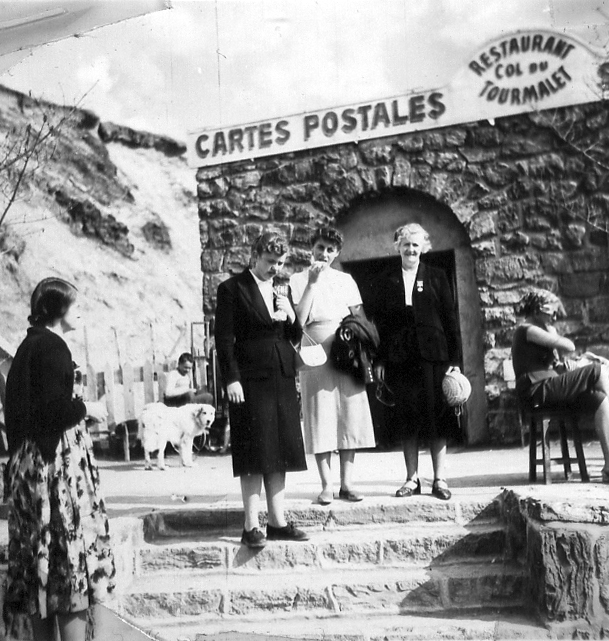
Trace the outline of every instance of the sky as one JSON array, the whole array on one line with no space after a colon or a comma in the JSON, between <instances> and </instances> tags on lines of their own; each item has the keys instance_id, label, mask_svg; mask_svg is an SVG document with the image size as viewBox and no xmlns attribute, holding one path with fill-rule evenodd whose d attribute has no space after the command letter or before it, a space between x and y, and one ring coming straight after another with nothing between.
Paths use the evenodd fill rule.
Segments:
<instances>
[{"instance_id":1,"label":"sky","mask_svg":"<svg viewBox=\"0 0 609 641\"><path fill-rule=\"evenodd\" d=\"M173 8L105 27L36 49L24 60L0 76L0 83L40 98L71 105L77 103L96 112L103 119L185 140L188 131L237 124L399 95L407 92L444 86L489 41L516 30L547 28L564 30L583 41L605 57L609 56L609 0L173 0Z\"/></svg>"}]
</instances>

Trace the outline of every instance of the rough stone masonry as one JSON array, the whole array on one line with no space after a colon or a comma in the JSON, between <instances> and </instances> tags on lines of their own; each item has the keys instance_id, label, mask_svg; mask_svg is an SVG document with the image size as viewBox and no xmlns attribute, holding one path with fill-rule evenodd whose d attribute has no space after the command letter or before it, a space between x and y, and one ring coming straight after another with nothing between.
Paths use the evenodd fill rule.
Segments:
<instances>
[{"instance_id":1,"label":"rough stone masonry","mask_svg":"<svg viewBox=\"0 0 609 641\"><path fill-rule=\"evenodd\" d=\"M485 376L488 405L488 435L495 442L514 441L520 435L515 396L504 380L503 363L509 357L512 335L516 322L514 307L526 286L548 287L563 299L568 315L559 330L573 338L578 347L609 355L609 257L607 237L609 190L608 106L602 102L433 130L274 156L202 169L197 172L204 310L208 316L214 313L217 284L248 265L249 248L254 238L270 225L286 234L292 247L288 270L297 270L309 263L308 240L310 231L319 224L335 224L360 201L390 190L424 192L450 208L469 235L482 311L485 342Z\"/></svg>"}]
</instances>

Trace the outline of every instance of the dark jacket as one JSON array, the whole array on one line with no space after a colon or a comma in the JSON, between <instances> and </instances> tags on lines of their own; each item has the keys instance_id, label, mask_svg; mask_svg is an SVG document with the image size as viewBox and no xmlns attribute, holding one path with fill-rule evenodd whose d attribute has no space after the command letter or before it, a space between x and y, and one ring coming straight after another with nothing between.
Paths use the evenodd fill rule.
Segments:
<instances>
[{"instance_id":1,"label":"dark jacket","mask_svg":"<svg viewBox=\"0 0 609 641\"><path fill-rule=\"evenodd\" d=\"M219 285L215 326L215 336L217 352L224 385L247 378L268 378L279 363L283 376L296 377L296 352L291 344L300 341L302 334L302 330L297 320L293 323L272 321L259 289L249 269L223 282Z\"/></svg>"},{"instance_id":2,"label":"dark jacket","mask_svg":"<svg viewBox=\"0 0 609 641\"><path fill-rule=\"evenodd\" d=\"M351 375L358 381L367 384L374 382L372 364L379 346L379 337L378 332L374 324L364 317L350 314L344 318L336 331L334 340L331 345L330 356L331 361L336 368Z\"/></svg>"},{"instance_id":3,"label":"dark jacket","mask_svg":"<svg viewBox=\"0 0 609 641\"><path fill-rule=\"evenodd\" d=\"M440 269L420 263L412 296L412 300L416 329L416 337L420 355L425 360L432 362L448 362L456 364L460 361L459 341L455 307L445 273ZM406 307L404 285L400 266L387 271L374 282L370 315L377 326L381 341L379 352L379 360L383 362L399 362L403 360L404 320Z\"/></svg>"},{"instance_id":4,"label":"dark jacket","mask_svg":"<svg viewBox=\"0 0 609 641\"><path fill-rule=\"evenodd\" d=\"M45 460L52 461L63 431L76 425L85 418L86 410L85 404L80 400L73 398L74 370L71 352L63 339L47 328L41 327L31 327L16 353L6 381L5 419L9 449L11 456L28 437L38 445Z\"/></svg>"}]
</instances>

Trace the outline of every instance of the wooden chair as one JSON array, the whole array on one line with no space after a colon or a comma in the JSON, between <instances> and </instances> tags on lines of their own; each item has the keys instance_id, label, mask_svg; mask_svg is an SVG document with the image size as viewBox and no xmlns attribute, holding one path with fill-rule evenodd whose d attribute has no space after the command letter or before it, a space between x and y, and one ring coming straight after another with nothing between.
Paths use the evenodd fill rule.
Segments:
<instances>
[{"instance_id":1,"label":"wooden chair","mask_svg":"<svg viewBox=\"0 0 609 641\"><path fill-rule=\"evenodd\" d=\"M537 481L537 466L542 465L544 482L547 485L551 484L551 465L552 461L563 463L565 479L569 479L572 474L571 463L578 463L582 483L590 481L586 464L579 427L580 414L565 408L535 408L523 410L522 415L523 424L529 426L529 480L532 484ZM557 458L551 458L549 434L551 421L557 421L562 456ZM571 458L567 437L567 426L569 426L577 458ZM537 458L538 438L541 445L542 454L541 458Z\"/></svg>"}]
</instances>

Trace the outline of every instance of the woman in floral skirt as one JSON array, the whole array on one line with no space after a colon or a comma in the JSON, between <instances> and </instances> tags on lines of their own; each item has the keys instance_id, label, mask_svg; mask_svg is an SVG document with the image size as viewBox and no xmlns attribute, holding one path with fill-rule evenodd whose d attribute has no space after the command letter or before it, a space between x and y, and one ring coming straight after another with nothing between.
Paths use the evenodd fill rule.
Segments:
<instances>
[{"instance_id":1,"label":"woman in floral skirt","mask_svg":"<svg viewBox=\"0 0 609 641\"><path fill-rule=\"evenodd\" d=\"M32 294L30 327L16 354L7 378L5 415L10 458L8 463L9 525L9 560L4 609L5 624L9 627L15 614L30 615L35 641L53 641L56 619L63 641L85 641L88 606L113 591L115 571L104 502L99 489L99 475L92 451L92 443L84 422L85 417L98 421L104 420L107 412L101 403L84 402L74 396L74 367L70 350L61 335L76 328L79 318L75 286L59 278L47 278L40 282Z\"/></svg>"}]
</instances>

